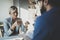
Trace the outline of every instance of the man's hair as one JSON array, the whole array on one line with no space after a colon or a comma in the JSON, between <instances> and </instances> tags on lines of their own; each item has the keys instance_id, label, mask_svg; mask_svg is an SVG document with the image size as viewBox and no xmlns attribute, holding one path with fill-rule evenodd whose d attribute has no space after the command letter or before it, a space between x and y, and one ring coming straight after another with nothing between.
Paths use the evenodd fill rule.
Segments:
<instances>
[{"instance_id":1,"label":"man's hair","mask_svg":"<svg viewBox=\"0 0 60 40\"><path fill-rule=\"evenodd\" d=\"M50 4L52 6L56 6L60 7L60 0L48 0L48 4ZM39 1L43 1L44 2L46 0L37 0Z\"/></svg>"},{"instance_id":2,"label":"man's hair","mask_svg":"<svg viewBox=\"0 0 60 40\"><path fill-rule=\"evenodd\" d=\"M9 15L11 12L11 10L16 10L17 12L17 7L15 6L11 6L10 8Z\"/></svg>"},{"instance_id":3,"label":"man's hair","mask_svg":"<svg viewBox=\"0 0 60 40\"><path fill-rule=\"evenodd\" d=\"M60 7L60 0L48 0L48 3L52 6L56 6Z\"/></svg>"},{"instance_id":4,"label":"man's hair","mask_svg":"<svg viewBox=\"0 0 60 40\"><path fill-rule=\"evenodd\" d=\"M36 4L36 2L31 2L34 4Z\"/></svg>"},{"instance_id":5,"label":"man's hair","mask_svg":"<svg viewBox=\"0 0 60 40\"><path fill-rule=\"evenodd\" d=\"M40 1L45 1L43 0L37 0Z\"/></svg>"}]
</instances>

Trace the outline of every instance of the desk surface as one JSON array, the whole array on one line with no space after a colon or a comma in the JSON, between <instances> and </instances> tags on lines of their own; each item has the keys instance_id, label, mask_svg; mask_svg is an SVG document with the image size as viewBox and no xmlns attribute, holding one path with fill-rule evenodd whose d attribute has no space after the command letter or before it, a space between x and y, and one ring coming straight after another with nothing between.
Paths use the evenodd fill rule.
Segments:
<instances>
[{"instance_id":1,"label":"desk surface","mask_svg":"<svg viewBox=\"0 0 60 40\"><path fill-rule=\"evenodd\" d=\"M11 36L9 37L4 37L0 38L0 40L22 40L24 38L20 36Z\"/></svg>"},{"instance_id":2,"label":"desk surface","mask_svg":"<svg viewBox=\"0 0 60 40\"><path fill-rule=\"evenodd\" d=\"M0 38L0 40L24 40L22 39L27 40L32 40L27 36L24 35L26 34L23 34L16 36L4 37ZM23 37L24 37L24 38L23 39Z\"/></svg>"},{"instance_id":3,"label":"desk surface","mask_svg":"<svg viewBox=\"0 0 60 40\"><path fill-rule=\"evenodd\" d=\"M0 26L0 27L4 25L3 24L1 25Z\"/></svg>"}]
</instances>

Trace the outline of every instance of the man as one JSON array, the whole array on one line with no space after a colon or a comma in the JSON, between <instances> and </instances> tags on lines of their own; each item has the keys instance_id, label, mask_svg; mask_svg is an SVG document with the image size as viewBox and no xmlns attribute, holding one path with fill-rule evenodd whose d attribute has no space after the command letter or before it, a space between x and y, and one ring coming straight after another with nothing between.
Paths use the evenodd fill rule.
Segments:
<instances>
[{"instance_id":1,"label":"man","mask_svg":"<svg viewBox=\"0 0 60 40\"><path fill-rule=\"evenodd\" d=\"M6 18L3 23L4 23L4 36L6 37L19 34L19 32L20 34L22 30L24 32L25 31L25 27L23 25L21 18L16 17L18 16L18 11L17 7L13 6L11 6L10 9L9 13L10 17Z\"/></svg>"},{"instance_id":2,"label":"man","mask_svg":"<svg viewBox=\"0 0 60 40\"><path fill-rule=\"evenodd\" d=\"M39 0L42 2L42 6L43 4L46 10L46 12L44 12L44 14L38 17L37 18L34 25L35 28L34 31L33 39L31 40L60 40L60 0Z\"/></svg>"}]
</instances>

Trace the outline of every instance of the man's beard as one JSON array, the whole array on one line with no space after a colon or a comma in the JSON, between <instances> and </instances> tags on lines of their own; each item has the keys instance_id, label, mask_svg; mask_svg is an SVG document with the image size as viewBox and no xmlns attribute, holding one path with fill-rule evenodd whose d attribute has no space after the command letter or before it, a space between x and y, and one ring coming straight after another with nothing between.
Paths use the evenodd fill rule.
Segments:
<instances>
[{"instance_id":1,"label":"man's beard","mask_svg":"<svg viewBox=\"0 0 60 40\"><path fill-rule=\"evenodd\" d=\"M44 4L40 10L42 15L43 14L44 14L45 11L46 13L46 8L44 6Z\"/></svg>"}]
</instances>

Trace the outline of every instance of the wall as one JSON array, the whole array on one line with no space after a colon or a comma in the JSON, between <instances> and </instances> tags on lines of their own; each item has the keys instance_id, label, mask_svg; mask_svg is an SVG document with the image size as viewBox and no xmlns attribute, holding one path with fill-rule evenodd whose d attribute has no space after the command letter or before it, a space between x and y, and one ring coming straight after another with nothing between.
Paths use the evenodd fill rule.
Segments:
<instances>
[{"instance_id":1,"label":"wall","mask_svg":"<svg viewBox=\"0 0 60 40\"><path fill-rule=\"evenodd\" d=\"M0 0L0 22L4 20L4 18L8 17L9 15L9 8L12 4L13 6L13 0Z\"/></svg>"},{"instance_id":2,"label":"wall","mask_svg":"<svg viewBox=\"0 0 60 40\"><path fill-rule=\"evenodd\" d=\"M20 10L20 16L22 19L24 24L28 17L28 0L19 0L19 2L20 6L19 4Z\"/></svg>"},{"instance_id":3,"label":"wall","mask_svg":"<svg viewBox=\"0 0 60 40\"><path fill-rule=\"evenodd\" d=\"M20 14L19 13L20 13L19 8L19 4L20 6L19 1L20 0L13 0L13 5L17 7L18 8L18 18Z\"/></svg>"}]
</instances>

